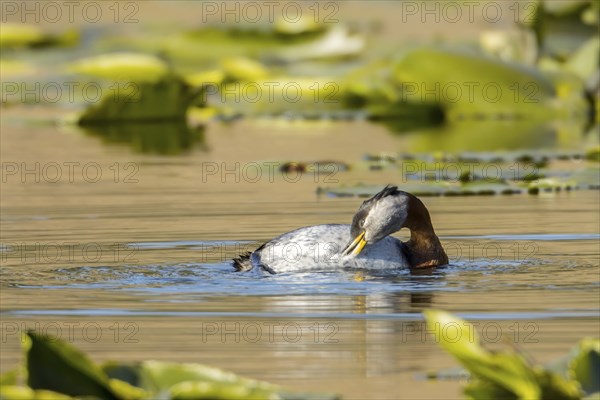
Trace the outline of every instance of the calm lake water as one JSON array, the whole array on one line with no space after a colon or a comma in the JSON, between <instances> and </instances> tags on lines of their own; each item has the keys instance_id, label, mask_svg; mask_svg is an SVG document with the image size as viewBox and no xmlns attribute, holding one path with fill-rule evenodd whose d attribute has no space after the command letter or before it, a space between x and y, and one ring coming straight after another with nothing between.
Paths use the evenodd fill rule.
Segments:
<instances>
[{"instance_id":1,"label":"calm lake water","mask_svg":"<svg viewBox=\"0 0 600 400\"><path fill-rule=\"evenodd\" d=\"M401 182L397 171L342 170L330 176L306 174L296 182L287 182L278 172L272 179L266 174L255 182L248 163L270 160L333 160L356 164L366 153L412 151L409 136L392 136L382 127L360 122L315 122L310 125L270 121L209 125L189 151L169 157L133 152L140 144L107 144L98 136L84 134L74 127L33 126L2 119L2 265L1 274L2 372L14 366L20 358L18 330L36 328L74 343L99 361L152 359L205 363L296 389L335 392L347 398L460 398L462 384L457 381L427 381L424 374L458 365L435 344L435 337L425 331L420 311L432 307L450 311L473 321L488 347L501 348L511 341L533 359L543 363L562 355L583 336L599 336L599 191L581 191L552 194L479 197L423 198L452 261L449 267L417 275L404 270L384 275L352 272L264 275L234 273L228 260L279 234L301 226L323 223L348 223L362 199L317 197L316 188L362 182L375 185ZM15 109L12 114L32 112Z\"/></svg>"}]
</instances>

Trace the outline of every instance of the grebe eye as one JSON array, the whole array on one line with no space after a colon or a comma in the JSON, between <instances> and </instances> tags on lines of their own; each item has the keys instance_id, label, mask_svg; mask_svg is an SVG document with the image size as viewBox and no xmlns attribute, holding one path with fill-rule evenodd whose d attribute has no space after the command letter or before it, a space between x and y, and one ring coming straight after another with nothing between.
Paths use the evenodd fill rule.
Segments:
<instances>
[{"instance_id":1,"label":"grebe eye","mask_svg":"<svg viewBox=\"0 0 600 400\"><path fill-rule=\"evenodd\" d=\"M363 219L362 218L359 222L359 227L362 228L364 227L364 224L365 220Z\"/></svg>"}]
</instances>

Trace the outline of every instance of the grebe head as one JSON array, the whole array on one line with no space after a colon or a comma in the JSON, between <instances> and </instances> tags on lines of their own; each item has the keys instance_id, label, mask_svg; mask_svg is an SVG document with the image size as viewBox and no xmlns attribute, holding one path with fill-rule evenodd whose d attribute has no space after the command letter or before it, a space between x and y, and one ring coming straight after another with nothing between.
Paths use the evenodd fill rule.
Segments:
<instances>
[{"instance_id":1,"label":"grebe head","mask_svg":"<svg viewBox=\"0 0 600 400\"><path fill-rule=\"evenodd\" d=\"M367 244L375 243L387 236L405 227L408 220L412 198L417 199L413 195L399 190L396 186L386 186L384 189L371 198L363 202L356 214L354 215L351 227L351 235L353 239L344 250L343 254L349 254L358 255Z\"/></svg>"}]
</instances>

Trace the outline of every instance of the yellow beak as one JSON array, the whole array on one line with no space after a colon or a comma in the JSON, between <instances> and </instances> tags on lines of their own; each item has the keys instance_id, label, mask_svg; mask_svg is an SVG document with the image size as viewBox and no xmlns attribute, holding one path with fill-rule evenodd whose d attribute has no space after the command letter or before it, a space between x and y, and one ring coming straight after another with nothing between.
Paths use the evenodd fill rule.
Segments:
<instances>
[{"instance_id":1,"label":"yellow beak","mask_svg":"<svg viewBox=\"0 0 600 400\"><path fill-rule=\"evenodd\" d=\"M364 239L365 234L364 230L349 244L343 252L342 254L344 255L348 255L350 253L355 256L359 254L368 242Z\"/></svg>"}]
</instances>

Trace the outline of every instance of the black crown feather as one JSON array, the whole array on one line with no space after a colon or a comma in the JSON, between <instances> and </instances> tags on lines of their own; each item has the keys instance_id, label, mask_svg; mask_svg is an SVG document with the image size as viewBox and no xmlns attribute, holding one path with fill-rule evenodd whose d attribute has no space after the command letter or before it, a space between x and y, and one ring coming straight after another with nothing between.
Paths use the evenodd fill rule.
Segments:
<instances>
[{"instance_id":1,"label":"black crown feather","mask_svg":"<svg viewBox=\"0 0 600 400\"><path fill-rule=\"evenodd\" d=\"M386 187L380 191L380 192L373 196L371 200L379 200L388 196L395 195L399 194L400 192L397 186L394 186L386 185Z\"/></svg>"}]
</instances>

